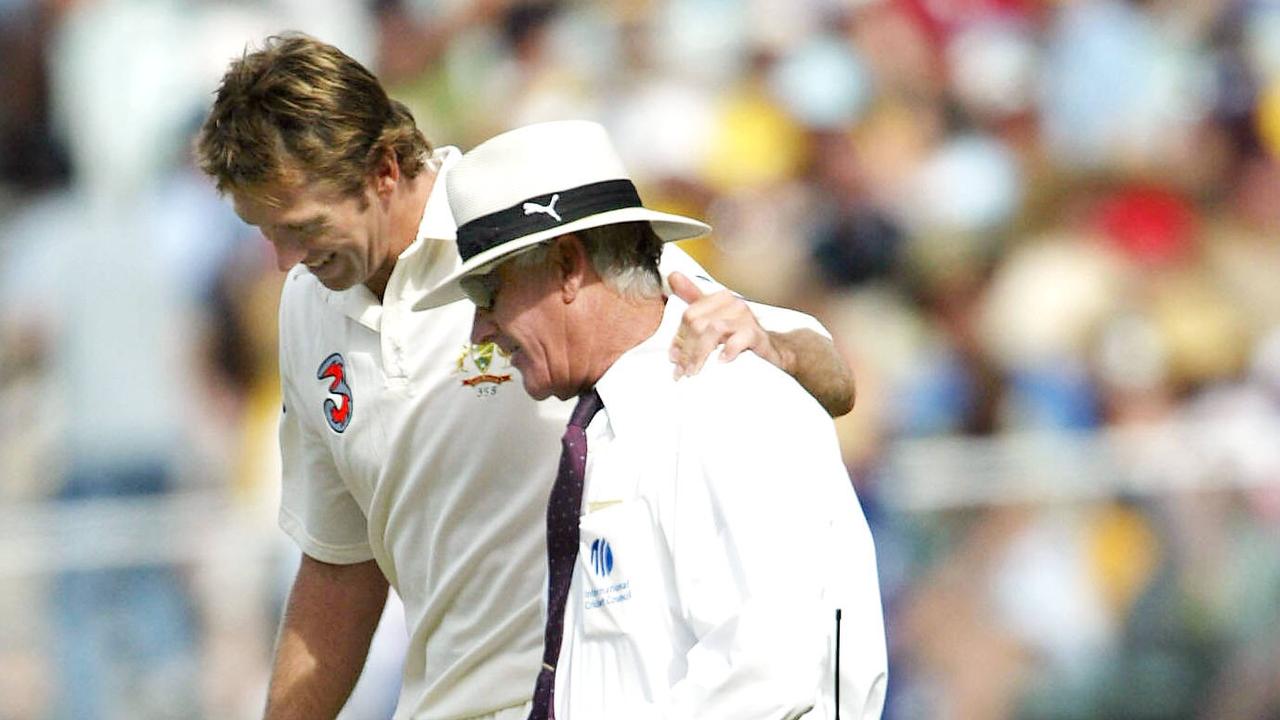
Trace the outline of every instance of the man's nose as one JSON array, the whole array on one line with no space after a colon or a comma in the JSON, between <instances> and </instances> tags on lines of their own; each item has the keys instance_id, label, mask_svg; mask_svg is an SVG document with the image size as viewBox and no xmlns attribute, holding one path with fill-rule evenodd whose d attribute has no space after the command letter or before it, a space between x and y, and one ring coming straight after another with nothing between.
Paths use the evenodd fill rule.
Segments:
<instances>
[{"instance_id":1,"label":"man's nose","mask_svg":"<svg viewBox=\"0 0 1280 720\"><path fill-rule=\"evenodd\" d=\"M496 336L496 325L492 320L489 312L483 309L477 308L474 313L472 330L470 339L472 344L482 344L492 341L492 338Z\"/></svg>"}]
</instances>

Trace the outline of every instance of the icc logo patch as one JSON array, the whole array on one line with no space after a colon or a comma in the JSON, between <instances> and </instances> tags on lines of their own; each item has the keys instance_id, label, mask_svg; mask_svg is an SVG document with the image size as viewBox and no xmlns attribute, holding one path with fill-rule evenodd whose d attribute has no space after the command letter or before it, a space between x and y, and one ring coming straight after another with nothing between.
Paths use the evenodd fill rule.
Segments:
<instances>
[{"instance_id":1,"label":"icc logo patch","mask_svg":"<svg viewBox=\"0 0 1280 720\"><path fill-rule=\"evenodd\" d=\"M615 556L611 545L607 539L601 537L592 541L590 550L591 573L600 580L590 583L589 588L584 588L583 599L583 610L590 610L631 600L632 595L631 582L623 577L627 573L620 569L619 576L610 577L615 567Z\"/></svg>"},{"instance_id":2,"label":"icc logo patch","mask_svg":"<svg viewBox=\"0 0 1280 720\"><path fill-rule=\"evenodd\" d=\"M598 538L593 541L591 547L591 561L592 567L596 575L603 577L608 576L612 571L614 562L612 549L608 541L603 538Z\"/></svg>"},{"instance_id":3,"label":"icc logo patch","mask_svg":"<svg viewBox=\"0 0 1280 720\"><path fill-rule=\"evenodd\" d=\"M325 399L323 406L325 418L330 428L337 433L343 433L350 423L352 417L353 403L351 390L346 378L345 362L340 353L333 353L322 362L317 372L317 380L329 380L328 392L341 400L336 402L332 397Z\"/></svg>"}]
</instances>

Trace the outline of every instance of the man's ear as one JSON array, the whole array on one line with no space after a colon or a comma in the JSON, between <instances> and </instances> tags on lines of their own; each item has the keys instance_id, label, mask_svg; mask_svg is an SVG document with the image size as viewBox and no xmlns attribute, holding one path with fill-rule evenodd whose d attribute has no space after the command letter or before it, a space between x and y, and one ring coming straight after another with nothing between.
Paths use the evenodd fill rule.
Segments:
<instances>
[{"instance_id":1,"label":"man's ear","mask_svg":"<svg viewBox=\"0 0 1280 720\"><path fill-rule=\"evenodd\" d=\"M390 148L383 148L372 172L372 181L374 190L378 197L384 199L389 198L397 186L400 178L401 172L395 152Z\"/></svg>"},{"instance_id":2,"label":"man's ear","mask_svg":"<svg viewBox=\"0 0 1280 720\"><path fill-rule=\"evenodd\" d=\"M575 234L567 234L556 239L551 249L552 266L557 274L563 301L568 304L574 301L582 287L587 281L591 268L589 256L580 238Z\"/></svg>"}]
</instances>

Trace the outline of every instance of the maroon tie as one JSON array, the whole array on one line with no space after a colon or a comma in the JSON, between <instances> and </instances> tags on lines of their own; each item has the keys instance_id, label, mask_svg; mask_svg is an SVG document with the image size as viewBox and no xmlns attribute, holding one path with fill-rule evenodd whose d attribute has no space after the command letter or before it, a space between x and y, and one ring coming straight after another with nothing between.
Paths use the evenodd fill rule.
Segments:
<instances>
[{"instance_id":1,"label":"maroon tie","mask_svg":"<svg viewBox=\"0 0 1280 720\"><path fill-rule=\"evenodd\" d=\"M548 613L544 638L543 666L536 683L530 720L554 720L554 681L563 633L565 607L579 547L579 518L584 487L587 444L585 429L593 417L603 406L600 395L593 389L580 396L562 439L562 450L557 477L549 498L547 517L547 540L549 571Z\"/></svg>"}]
</instances>

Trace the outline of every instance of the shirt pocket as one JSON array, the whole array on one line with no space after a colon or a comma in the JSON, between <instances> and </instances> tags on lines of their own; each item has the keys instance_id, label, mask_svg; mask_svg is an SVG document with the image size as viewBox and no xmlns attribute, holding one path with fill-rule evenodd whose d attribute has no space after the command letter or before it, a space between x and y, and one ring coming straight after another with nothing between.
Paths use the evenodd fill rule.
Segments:
<instances>
[{"instance_id":1,"label":"shirt pocket","mask_svg":"<svg viewBox=\"0 0 1280 720\"><path fill-rule=\"evenodd\" d=\"M586 515L580 519L580 543L578 560L581 594L577 604L581 611L584 635L588 638L600 638L659 629L663 621L669 564L661 545L661 538L648 502L642 498L620 503Z\"/></svg>"}]
</instances>

